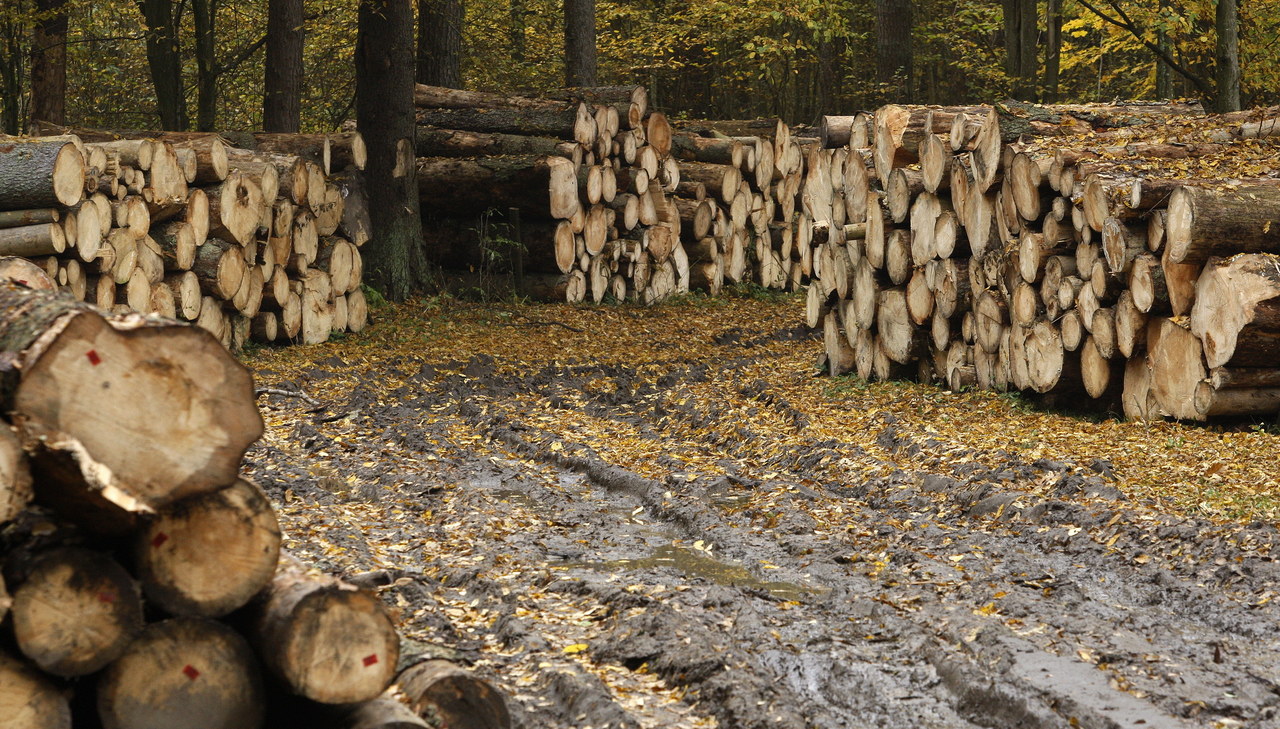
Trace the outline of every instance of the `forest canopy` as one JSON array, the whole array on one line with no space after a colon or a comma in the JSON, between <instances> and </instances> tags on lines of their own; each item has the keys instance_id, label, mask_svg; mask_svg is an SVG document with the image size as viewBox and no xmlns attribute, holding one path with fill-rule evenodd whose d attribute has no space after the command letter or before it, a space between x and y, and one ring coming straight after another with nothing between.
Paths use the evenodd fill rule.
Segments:
<instances>
[{"instance_id":1,"label":"forest canopy","mask_svg":"<svg viewBox=\"0 0 1280 729\"><path fill-rule=\"evenodd\" d=\"M1204 95L1184 74L1168 73L1163 81L1152 45L1160 45L1188 73L1212 81L1214 72L1215 0L1053 0L826 0L598 0L595 4L600 83L643 83L656 104L674 113L712 119L777 115L791 122L811 122L820 114L871 108L888 100L946 104L983 102L1012 97L1079 102ZM267 1L66 0L66 122L110 129L160 126L157 96L148 63L144 7L167 6L178 39L184 123L225 130L261 128ZM464 87L497 90L543 90L564 85L563 8L561 0L466 0L460 64ZM302 101L302 131L329 131L353 115L357 0L306 0ZM51 0L9 0L0 11L0 126L12 134L29 118L31 57L38 23L50 17ZM1280 101L1280 0L1252 0L1239 7L1241 92L1244 106ZM890 84L877 71L877 17L899 18L905 9L913 20L897 49L910 55ZM197 20L203 20L212 38L212 70L203 92L217 91L202 119ZM1021 35L1033 43L1035 71L1019 70L1011 11L1029 15L1036 17ZM1056 92L1046 74L1053 8L1062 16ZM1130 21L1131 29L1109 21L1096 12Z\"/></svg>"}]
</instances>

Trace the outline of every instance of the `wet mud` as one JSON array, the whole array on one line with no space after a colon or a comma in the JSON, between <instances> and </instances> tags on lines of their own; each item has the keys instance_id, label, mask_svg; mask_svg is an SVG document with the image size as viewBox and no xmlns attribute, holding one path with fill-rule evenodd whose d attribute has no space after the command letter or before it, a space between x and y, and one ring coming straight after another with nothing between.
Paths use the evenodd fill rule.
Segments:
<instances>
[{"instance_id":1,"label":"wet mud","mask_svg":"<svg viewBox=\"0 0 1280 729\"><path fill-rule=\"evenodd\" d=\"M291 549L335 573L391 568L398 578L383 590L409 637L426 649L470 665L507 691L516 725L527 727L959 728L1280 727L1280 643L1276 636L1280 572L1271 557L1278 535L1271 523L1223 524L1157 511L1131 500L1107 463L1082 452L1026 461L1017 453L985 453L908 428L888 411L859 442L840 442L812 429L813 416L788 402L787 389L757 375L765 341L805 341L806 331L761 332L727 331L705 343L724 350L718 366L681 358L630 366L583 363L520 368L485 354L448 362L393 357L358 375L360 383L319 410L287 397L263 397L273 433L250 453L250 471L281 507ZM287 390L312 386L365 365L321 359L301 382L260 370L259 384ZM608 448L613 427L646 446L646 474ZM728 402L748 401L748 418L729 411Z\"/></svg>"}]
</instances>

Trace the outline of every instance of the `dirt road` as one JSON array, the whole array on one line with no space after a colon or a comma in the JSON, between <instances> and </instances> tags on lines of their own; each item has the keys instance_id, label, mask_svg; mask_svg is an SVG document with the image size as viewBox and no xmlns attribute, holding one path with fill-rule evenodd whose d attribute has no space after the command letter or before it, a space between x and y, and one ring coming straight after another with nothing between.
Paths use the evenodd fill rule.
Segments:
<instances>
[{"instance_id":1,"label":"dirt road","mask_svg":"<svg viewBox=\"0 0 1280 729\"><path fill-rule=\"evenodd\" d=\"M518 727L1010 727L1280 727L1280 645L1276 632L1280 573L1272 559L1280 438L1261 430L1236 432L1048 415L991 394L956 395L913 384L872 385L814 377L818 342L800 326L796 299L723 303L691 303L654 310L484 307L431 302L388 313L367 336L330 346L259 352L248 358L262 385L318 399L263 395L270 433L250 454L251 472L280 505L290 548L335 573L387 569L397 581L383 592L419 648L466 662L507 691Z\"/></svg>"}]
</instances>

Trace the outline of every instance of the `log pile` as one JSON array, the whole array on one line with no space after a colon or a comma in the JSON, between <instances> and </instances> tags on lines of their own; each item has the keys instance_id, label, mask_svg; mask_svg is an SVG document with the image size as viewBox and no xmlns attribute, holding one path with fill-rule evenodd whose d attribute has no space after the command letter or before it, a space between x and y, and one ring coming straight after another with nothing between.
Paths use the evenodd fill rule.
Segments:
<instances>
[{"instance_id":1,"label":"log pile","mask_svg":"<svg viewBox=\"0 0 1280 729\"><path fill-rule=\"evenodd\" d=\"M359 172L365 161L363 142L356 132L332 135L236 135L251 150L232 146L221 136L206 133L106 132L41 125L41 137L0 137L0 256L19 256L35 263L62 289L107 311L153 313L198 324L235 350L249 340L323 342L334 331L359 331L367 324L367 306L360 285L362 270L359 248L369 237L369 224Z\"/></svg>"},{"instance_id":2,"label":"log pile","mask_svg":"<svg viewBox=\"0 0 1280 729\"><path fill-rule=\"evenodd\" d=\"M373 591L307 569L280 552L281 533L271 504L255 484L238 477L244 451L263 431L250 374L212 336L200 329L137 314L109 316L69 295L0 283L0 358L6 363L0 431L0 617L5 637L0 644L0 724L17 729L49 729L100 725L106 728L253 729L270 717L272 726L427 726L406 707L385 698L398 669L399 639L388 612ZM446 711L450 693L484 697L504 717L501 695L460 669L410 669L405 678L416 710Z\"/></svg>"},{"instance_id":3,"label":"log pile","mask_svg":"<svg viewBox=\"0 0 1280 729\"><path fill-rule=\"evenodd\" d=\"M914 377L958 389L972 387L1042 394L1063 402L1119 407L1131 418L1269 416L1280 410L1280 181L1274 177L1276 109L1208 117L1196 105L1137 103L1102 106L1022 107L884 107L871 114L823 119L819 159L845 160L844 191L837 190L830 214L816 213L811 239L815 281L807 293L806 316L809 325L824 328L824 362L834 376L851 370L867 379Z\"/></svg>"},{"instance_id":4,"label":"log pile","mask_svg":"<svg viewBox=\"0 0 1280 729\"><path fill-rule=\"evenodd\" d=\"M692 289L718 293L723 283L753 280L777 288L797 286L801 279L800 256L809 246L797 244L807 228L796 213L803 154L781 121L748 130L745 123L702 123L675 130L662 113L648 110L646 89L634 86L567 89L542 98L417 86L417 175L430 257L448 270L481 269L489 256L512 254L495 246L496 237L519 243L514 265L525 291L547 299L573 302L613 300L653 303ZM508 226L500 237L475 224L476 216L495 212Z\"/></svg>"}]
</instances>

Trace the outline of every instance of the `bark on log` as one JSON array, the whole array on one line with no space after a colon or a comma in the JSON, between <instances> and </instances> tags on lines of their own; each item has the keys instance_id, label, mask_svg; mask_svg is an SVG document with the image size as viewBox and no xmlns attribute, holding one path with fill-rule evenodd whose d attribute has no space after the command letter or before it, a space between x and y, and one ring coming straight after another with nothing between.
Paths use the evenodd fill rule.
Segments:
<instances>
[{"instance_id":1,"label":"bark on log","mask_svg":"<svg viewBox=\"0 0 1280 729\"><path fill-rule=\"evenodd\" d=\"M83 304L69 298L0 285L0 350L15 355L21 379L6 381L0 393L6 411L13 411L26 439L42 439L32 463L45 498L54 502L87 489L127 508L162 505L184 496L216 490L234 482L246 447L261 435L263 424L253 399L250 373L212 340L193 329L130 318L106 320Z\"/></svg>"},{"instance_id":2,"label":"bark on log","mask_svg":"<svg viewBox=\"0 0 1280 729\"><path fill-rule=\"evenodd\" d=\"M1225 256L1240 253L1280 253L1280 185L1247 185L1226 190L1207 187L1181 187L1171 197L1166 218L1166 249L1170 261L1177 263L1200 263L1212 256Z\"/></svg>"},{"instance_id":3,"label":"bark on log","mask_svg":"<svg viewBox=\"0 0 1280 729\"><path fill-rule=\"evenodd\" d=\"M552 155L564 157L576 163L581 163L582 149L578 142L566 141L559 138L436 128L428 126L419 126L415 138L415 152L417 157L471 157L517 155Z\"/></svg>"},{"instance_id":4,"label":"bark on log","mask_svg":"<svg viewBox=\"0 0 1280 729\"><path fill-rule=\"evenodd\" d=\"M241 607L270 582L278 562L281 534L273 509L258 487L250 482L240 480L228 488L176 502L166 507L136 535L134 550L137 573L149 602L173 615L200 617L219 617Z\"/></svg>"},{"instance_id":5,"label":"bark on log","mask_svg":"<svg viewBox=\"0 0 1280 729\"><path fill-rule=\"evenodd\" d=\"M534 216L569 219L580 209L577 176L572 163L564 158L552 156L528 156L476 159L422 158L417 161L417 179L420 198L428 209L447 210L451 212L480 212L496 205L517 207Z\"/></svg>"},{"instance_id":6,"label":"bark on log","mask_svg":"<svg viewBox=\"0 0 1280 729\"><path fill-rule=\"evenodd\" d=\"M17 516L31 500L33 496L31 475L25 454L17 437L9 426L0 424L0 526ZM0 594L0 601L7 605L4 595ZM0 592L4 589L0 577ZM5 610L0 610L1 621Z\"/></svg>"},{"instance_id":7,"label":"bark on log","mask_svg":"<svg viewBox=\"0 0 1280 729\"><path fill-rule=\"evenodd\" d=\"M422 715L434 716L451 729L510 729L511 720L502 692L470 672L448 661L435 659L422 662L403 670L397 678L397 683L415 711Z\"/></svg>"},{"instance_id":8,"label":"bark on log","mask_svg":"<svg viewBox=\"0 0 1280 729\"><path fill-rule=\"evenodd\" d=\"M395 628L377 596L331 577L309 573L291 560L283 564L263 597L254 626L258 648L269 671L294 693L322 703L339 704L371 700L379 696L391 682L396 668L399 646Z\"/></svg>"},{"instance_id":9,"label":"bark on log","mask_svg":"<svg viewBox=\"0 0 1280 729\"><path fill-rule=\"evenodd\" d=\"M0 211L0 228L8 228L33 225L45 223L56 223L60 221L61 215L58 209L48 208L39 208L27 210L10 210Z\"/></svg>"},{"instance_id":10,"label":"bark on log","mask_svg":"<svg viewBox=\"0 0 1280 729\"><path fill-rule=\"evenodd\" d=\"M257 663L246 641L229 627L210 620L197 618L176 618L149 625L128 648L123 656L104 672L97 689L97 708L104 729L134 729L138 727L165 727L169 729L251 729L261 726L263 715L263 688Z\"/></svg>"},{"instance_id":11,"label":"bark on log","mask_svg":"<svg viewBox=\"0 0 1280 729\"><path fill-rule=\"evenodd\" d=\"M67 249L67 241L63 226L56 224L39 224L21 227L0 228L0 256L14 256L30 258L59 254Z\"/></svg>"},{"instance_id":12,"label":"bark on log","mask_svg":"<svg viewBox=\"0 0 1280 729\"><path fill-rule=\"evenodd\" d=\"M559 109L440 109L420 110L416 113L417 123L444 129L456 129L480 132L492 132L521 135L547 136L575 141L588 147L596 142L597 130L594 116L584 103Z\"/></svg>"},{"instance_id":13,"label":"bark on log","mask_svg":"<svg viewBox=\"0 0 1280 729\"><path fill-rule=\"evenodd\" d=\"M566 100L506 94L505 93L465 90L425 84L416 84L414 90L414 105L423 109L513 110L563 111L571 108L577 104Z\"/></svg>"},{"instance_id":14,"label":"bark on log","mask_svg":"<svg viewBox=\"0 0 1280 729\"><path fill-rule=\"evenodd\" d=\"M12 139L0 140L0 210L24 209L55 205L74 206L82 199L86 182L84 157L75 146L64 141L51 141L36 139Z\"/></svg>"}]
</instances>

